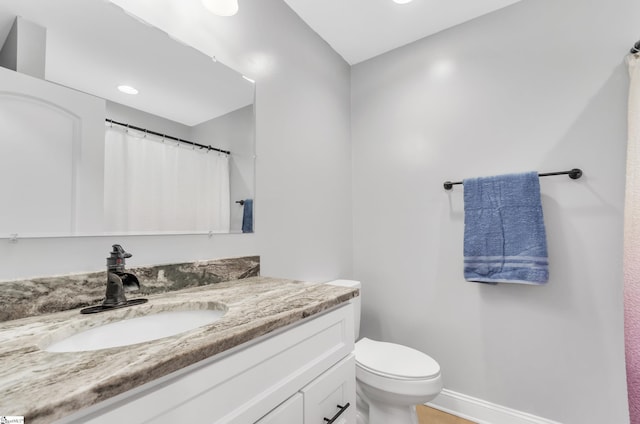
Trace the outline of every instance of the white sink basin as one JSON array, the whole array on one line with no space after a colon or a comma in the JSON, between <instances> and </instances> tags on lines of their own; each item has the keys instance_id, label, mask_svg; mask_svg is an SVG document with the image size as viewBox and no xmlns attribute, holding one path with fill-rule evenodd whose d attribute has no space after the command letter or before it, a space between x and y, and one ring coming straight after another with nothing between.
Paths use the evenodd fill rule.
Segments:
<instances>
[{"instance_id":1,"label":"white sink basin","mask_svg":"<svg viewBox=\"0 0 640 424\"><path fill-rule=\"evenodd\" d=\"M50 352L69 352L90 351L108 348L125 346L150 341L175 335L192 330L212 323L220 319L226 312L225 310L203 309L201 310L185 310L161 312L104 324L69 336L46 346L44 350Z\"/></svg>"}]
</instances>

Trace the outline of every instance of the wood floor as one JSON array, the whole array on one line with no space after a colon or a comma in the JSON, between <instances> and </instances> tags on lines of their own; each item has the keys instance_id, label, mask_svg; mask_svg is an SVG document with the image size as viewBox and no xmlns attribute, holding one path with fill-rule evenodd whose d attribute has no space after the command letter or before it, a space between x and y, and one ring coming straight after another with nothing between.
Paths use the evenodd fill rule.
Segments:
<instances>
[{"instance_id":1,"label":"wood floor","mask_svg":"<svg viewBox=\"0 0 640 424\"><path fill-rule=\"evenodd\" d=\"M420 405L417 408L418 415L420 424L474 424L473 422L457 417L429 407Z\"/></svg>"}]
</instances>

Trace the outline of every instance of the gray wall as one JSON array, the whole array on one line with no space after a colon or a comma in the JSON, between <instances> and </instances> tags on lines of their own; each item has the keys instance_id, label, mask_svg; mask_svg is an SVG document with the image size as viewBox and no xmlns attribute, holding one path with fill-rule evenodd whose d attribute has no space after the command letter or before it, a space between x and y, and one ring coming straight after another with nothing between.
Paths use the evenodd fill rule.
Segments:
<instances>
[{"instance_id":1,"label":"gray wall","mask_svg":"<svg viewBox=\"0 0 640 424\"><path fill-rule=\"evenodd\" d=\"M363 282L363 336L403 343L428 352L441 364L446 389L567 424L628 423L623 342L622 301L622 225L625 166L627 73L623 59L636 38L640 3L635 1L527 0L352 67L352 123L354 199L354 275ZM515 172L565 170L580 166L586 174L580 181L557 176L540 180L550 256L550 281L545 287L502 284L495 286L465 282L462 274L463 220L462 186L446 193L442 186L443 181Z\"/></svg>"},{"instance_id":2,"label":"gray wall","mask_svg":"<svg viewBox=\"0 0 640 424\"><path fill-rule=\"evenodd\" d=\"M145 19L164 29L170 28L173 33L230 66L256 79L256 148L256 233L251 235L176 236L85 237L75 238L21 239L16 243L0 242L0 280L103 269L112 243L119 243L135 255L127 262L132 266L256 254L262 256L262 275L314 280L321 280L350 275L352 239L351 214L351 169L349 75L349 66L280 0L244 0L241 13L230 19L196 14L177 19L173 9L155 7L153 2L133 2Z\"/></svg>"}]
</instances>

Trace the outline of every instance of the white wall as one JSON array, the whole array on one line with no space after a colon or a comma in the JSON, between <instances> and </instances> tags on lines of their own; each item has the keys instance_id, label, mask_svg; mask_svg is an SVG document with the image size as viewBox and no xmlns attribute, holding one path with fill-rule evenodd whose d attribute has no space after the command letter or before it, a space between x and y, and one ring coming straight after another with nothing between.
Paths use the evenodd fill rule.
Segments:
<instances>
[{"instance_id":1,"label":"white wall","mask_svg":"<svg viewBox=\"0 0 640 424\"><path fill-rule=\"evenodd\" d=\"M152 130L161 133L184 139L191 140L191 135L192 127L155 115L111 101L106 101L106 118L119 122Z\"/></svg>"},{"instance_id":2,"label":"white wall","mask_svg":"<svg viewBox=\"0 0 640 424\"><path fill-rule=\"evenodd\" d=\"M625 162L627 76L623 58L636 40L640 3L635 1L525 0L517 4L355 66L352 70L352 119L354 202L354 276L363 282L363 336L403 343L428 352L441 364L446 389L567 424L628 423L623 346L622 297L622 222ZM564 176L541 179L541 186L550 260L550 282L543 287L502 284L494 286L463 281L463 188L457 185L451 193L443 190L443 181L515 172L566 170L580 166L586 175L576 182Z\"/></svg>"},{"instance_id":3,"label":"white wall","mask_svg":"<svg viewBox=\"0 0 640 424\"><path fill-rule=\"evenodd\" d=\"M349 66L312 31L280 0L243 0L240 13L232 18L220 18L190 11L183 0L167 1L159 8L157 0L137 1L130 2L144 17L232 67L256 79L256 140L257 154L255 216L255 235L190 236L98 237L48 239L22 239L15 243L0 240L0 280L103 269L112 243L118 242L134 255L128 262L131 266L255 254L262 256L262 275L315 280L323 280L351 274L351 165L349 93Z\"/></svg>"},{"instance_id":4,"label":"white wall","mask_svg":"<svg viewBox=\"0 0 640 424\"><path fill-rule=\"evenodd\" d=\"M0 51L0 66L39 78L44 79L45 73L46 37L46 29L17 15Z\"/></svg>"},{"instance_id":5,"label":"white wall","mask_svg":"<svg viewBox=\"0 0 640 424\"><path fill-rule=\"evenodd\" d=\"M101 189L104 177L103 152L104 127L102 122L94 119L105 114L105 104L104 100L18 72L0 67L0 181L4 181L0 189L0 195L4 206L0 212L0 237L6 237L10 234L27 235L85 234L101 228L103 213L103 198Z\"/></svg>"}]
</instances>

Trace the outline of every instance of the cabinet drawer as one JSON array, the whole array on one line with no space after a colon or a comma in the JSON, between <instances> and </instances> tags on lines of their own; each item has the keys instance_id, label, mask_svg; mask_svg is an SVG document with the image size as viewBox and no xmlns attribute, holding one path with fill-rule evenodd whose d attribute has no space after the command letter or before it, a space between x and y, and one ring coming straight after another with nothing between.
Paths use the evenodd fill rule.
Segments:
<instances>
[{"instance_id":1,"label":"cabinet drawer","mask_svg":"<svg viewBox=\"0 0 640 424\"><path fill-rule=\"evenodd\" d=\"M324 424L335 416L343 409L345 410L335 419L334 424L356 424L356 416L355 359L352 353L302 389L304 396L304 424Z\"/></svg>"}]
</instances>

